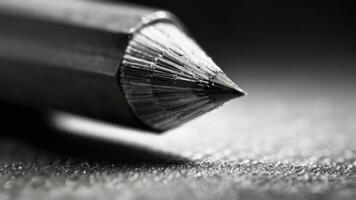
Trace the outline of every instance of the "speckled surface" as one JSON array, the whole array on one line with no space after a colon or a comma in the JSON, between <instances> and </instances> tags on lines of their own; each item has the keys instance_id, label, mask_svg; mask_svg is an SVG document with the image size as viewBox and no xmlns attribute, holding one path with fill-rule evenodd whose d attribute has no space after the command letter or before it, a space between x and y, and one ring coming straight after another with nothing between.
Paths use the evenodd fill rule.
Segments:
<instances>
[{"instance_id":1,"label":"speckled surface","mask_svg":"<svg viewBox=\"0 0 356 200\"><path fill-rule=\"evenodd\" d=\"M12 138L0 140L0 199L162 199L356 199L356 126L354 122L356 118L356 107L353 101L354 97L353 91L352 85L331 86L315 83L299 85L281 84L266 92L271 85L267 82L251 84L249 88L244 87L250 94L246 97L229 103L221 108L179 128L162 135L156 135L128 129L102 126L98 127L83 123L62 123L79 134L94 132L111 141L121 141L116 145L128 144L125 151L120 153L112 149L104 155L111 154L111 158L98 159L90 154L85 157L74 155L73 152L87 151L89 149L72 147L72 153L49 150L32 143ZM133 158L140 152L136 149L142 149L141 153L151 151L155 152L154 157L148 153L144 158ZM43 141L51 146L57 139ZM59 143L63 150L67 148L67 143Z\"/></svg>"}]
</instances>

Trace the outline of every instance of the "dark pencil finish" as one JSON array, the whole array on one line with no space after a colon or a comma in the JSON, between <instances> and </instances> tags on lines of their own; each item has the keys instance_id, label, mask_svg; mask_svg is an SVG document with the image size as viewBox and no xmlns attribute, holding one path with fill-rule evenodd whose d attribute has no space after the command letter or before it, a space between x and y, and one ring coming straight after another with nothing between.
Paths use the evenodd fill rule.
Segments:
<instances>
[{"instance_id":1,"label":"dark pencil finish","mask_svg":"<svg viewBox=\"0 0 356 200\"><path fill-rule=\"evenodd\" d=\"M161 99L162 92L148 91L154 96L148 105L145 101L149 108L154 104L161 105L158 109L164 108L165 112L159 112L162 117L153 122L149 120L152 111L142 114L141 104L135 104L131 88L137 89L137 84L131 76L128 81L122 81L128 78L122 74L129 74L132 66L136 66L137 59L133 61L127 58L130 41L139 32L152 24L163 23L174 24L175 29L183 31L182 27L172 15L167 12L123 4L115 4L80 0L74 1L64 0L60 1L50 0L1 0L0 8L0 100L42 108L49 108L63 110L133 127L161 131L169 129L201 114L195 113L191 114L193 109L200 110L199 106L183 111L176 109L178 105L169 107L156 98ZM228 85L229 86L218 87L219 91L223 88L231 89L233 96L238 96L244 93L236 87ZM193 86L185 87L187 91L198 87L207 88L201 84L211 84L210 77L208 82L192 82ZM179 80L171 82L163 80L165 85L175 85L181 88ZM214 100L218 106L228 99L224 97L221 102L220 94ZM158 57L165 57L164 51L163 54L152 60L149 66L158 65ZM211 106L203 111L203 113L217 107ZM201 96L201 93L193 92L194 97ZM161 118L169 118L170 120L163 123ZM178 112L173 113L168 109L174 109ZM124 60L126 68L121 67ZM148 93L145 89L140 95ZM146 87L154 88L150 84ZM156 75L156 70L151 73ZM213 96L218 92L212 92ZM161 81L159 88L162 88ZM165 65L174 65L170 63ZM209 90L213 91L215 87ZM186 104L190 104L189 100Z\"/></svg>"}]
</instances>

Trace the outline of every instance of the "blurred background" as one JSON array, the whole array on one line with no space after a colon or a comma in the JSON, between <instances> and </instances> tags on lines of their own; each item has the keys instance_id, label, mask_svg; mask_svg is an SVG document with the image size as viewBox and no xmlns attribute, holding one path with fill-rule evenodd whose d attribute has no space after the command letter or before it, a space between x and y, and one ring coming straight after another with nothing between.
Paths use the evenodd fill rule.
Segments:
<instances>
[{"instance_id":1,"label":"blurred background","mask_svg":"<svg viewBox=\"0 0 356 200\"><path fill-rule=\"evenodd\" d=\"M11 190L18 192L18 198L49 198L100 199L104 197L130 199L182 199L220 199L354 199L356 184L356 129L355 48L354 6L351 0L338 1L324 0L305 1L301 0L281 0L269 1L249 0L221 1L185 0L175 1L153 0L133 0L128 2L166 9L177 15L186 26L192 35L222 69L247 92L248 96L227 103L222 107L183 126L161 135L153 135L149 133L85 120L64 114L57 114L50 118L58 129L84 136L97 137L103 136L115 146L114 150L102 145L87 144L86 148L79 148L78 144L83 140L71 137L63 143L64 134L52 136L47 129L40 128L37 119L15 111L11 108L10 114L2 115L3 124L19 124L18 115L25 116L26 125L26 140L40 134L42 146L47 146L44 151L39 145L11 139L0 141L0 197L8 198ZM88 157L75 160L78 152L83 152ZM179 160L178 164L167 164L167 160ZM6 130L4 135L15 135L12 131ZM69 150L69 154L62 155L63 150ZM132 159L142 154L138 159L131 163ZM152 151L154 156L147 153Z\"/></svg>"},{"instance_id":2,"label":"blurred background","mask_svg":"<svg viewBox=\"0 0 356 200\"><path fill-rule=\"evenodd\" d=\"M214 1L165 1L133 0L132 2L168 9L181 18L192 34L221 67L239 75L242 86L248 87L261 79L280 81L287 79L296 84L302 84L306 81L330 81L329 86L336 82L342 82L353 79L353 67L355 63L353 38L355 31L353 20L354 10L352 1L334 1L330 0L298 1L293 0L277 1L244 0L232 1L222 0L218 2Z\"/></svg>"}]
</instances>

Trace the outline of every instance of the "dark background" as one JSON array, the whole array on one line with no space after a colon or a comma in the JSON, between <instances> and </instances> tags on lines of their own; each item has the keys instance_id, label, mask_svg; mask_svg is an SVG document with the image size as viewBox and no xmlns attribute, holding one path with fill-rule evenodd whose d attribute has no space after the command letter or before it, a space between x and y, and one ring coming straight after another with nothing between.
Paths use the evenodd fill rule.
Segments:
<instances>
[{"instance_id":1,"label":"dark background","mask_svg":"<svg viewBox=\"0 0 356 200\"><path fill-rule=\"evenodd\" d=\"M348 0L335 1L327 0L278 0L272 1L250 0L191 1L187 0L177 1L151 0L134 0L130 2L153 6L169 10L178 16L188 28L196 40L221 68L250 95L246 98L253 100L265 92L278 98L298 98L302 100L306 98L325 98L329 95L342 96L346 99L345 94L355 94L356 90L353 86L355 82L355 44L354 37L356 29L354 23L355 10L352 1Z\"/></svg>"},{"instance_id":2,"label":"dark background","mask_svg":"<svg viewBox=\"0 0 356 200\"><path fill-rule=\"evenodd\" d=\"M354 53L354 39L355 31L353 18L355 10L351 0L342 1L318 0L314 1L302 0L278 0L274 1L246 0L229 1L225 0L215 1L197 1L183 0L179 1L141 0L132 0L132 2L153 6L169 10L176 14L186 25L196 39L218 64L232 60L238 64L232 67L242 73L253 73L250 75L270 75L274 74L285 75L291 74L298 75L312 74L321 77L334 74L339 78L345 75L349 76L355 73L352 69L355 62Z\"/></svg>"}]
</instances>

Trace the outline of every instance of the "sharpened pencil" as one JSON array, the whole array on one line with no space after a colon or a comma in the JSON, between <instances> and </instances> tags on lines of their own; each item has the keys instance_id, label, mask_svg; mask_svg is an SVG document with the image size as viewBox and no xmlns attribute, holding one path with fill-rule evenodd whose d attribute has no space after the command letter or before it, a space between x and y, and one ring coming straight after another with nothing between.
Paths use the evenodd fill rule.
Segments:
<instances>
[{"instance_id":1,"label":"sharpened pencil","mask_svg":"<svg viewBox=\"0 0 356 200\"><path fill-rule=\"evenodd\" d=\"M232 98L244 95L243 91L234 83L225 74L199 46L186 31L183 25L170 12L121 3L114 3L78 0L0 0L0 7L0 96L0 100L43 109L57 109L128 126L160 132L173 128L216 108Z\"/></svg>"}]
</instances>

